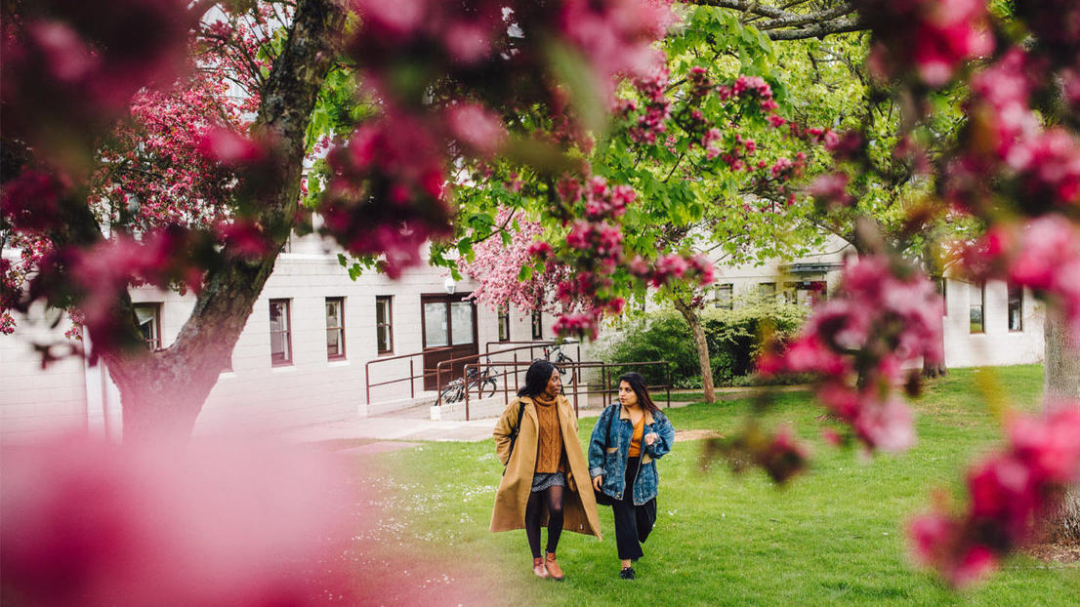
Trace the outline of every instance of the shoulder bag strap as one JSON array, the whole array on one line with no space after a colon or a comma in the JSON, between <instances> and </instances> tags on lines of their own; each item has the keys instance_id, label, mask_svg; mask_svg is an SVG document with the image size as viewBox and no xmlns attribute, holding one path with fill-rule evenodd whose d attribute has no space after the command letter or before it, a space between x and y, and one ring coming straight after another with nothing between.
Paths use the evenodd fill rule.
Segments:
<instances>
[{"instance_id":1,"label":"shoulder bag strap","mask_svg":"<svg viewBox=\"0 0 1080 607\"><path fill-rule=\"evenodd\" d=\"M522 421L525 404L525 400L519 400L519 415L517 424L513 429L510 436L510 446L507 461L507 468L513 452L520 429ZM505 466L503 474L505 475L506 469Z\"/></svg>"}]
</instances>

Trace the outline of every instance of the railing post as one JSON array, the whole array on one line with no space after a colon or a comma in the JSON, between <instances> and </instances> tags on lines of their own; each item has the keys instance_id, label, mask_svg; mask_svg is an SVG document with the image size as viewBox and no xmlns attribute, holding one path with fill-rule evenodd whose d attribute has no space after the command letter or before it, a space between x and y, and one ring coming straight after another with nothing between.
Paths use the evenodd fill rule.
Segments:
<instances>
[{"instance_id":1,"label":"railing post","mask_svg":"<svg viewBox=\"0 0 1080 607\"><path fill-rule=\"evenodd\" d=\"M671 381L670 362L665 360L666 377L667 395L667 404L666 408L670 408L671 398L670 400L671 390Z\"/></svg>"},{"instance_id":2,"label":"railing post","mask_svg":"<svg viewBox=\"0 0 1080 607\"><path fill-rule=\"evenodd\" d=\"M467 379L468 377L467 371L469 367L467 363L463 368L464 377L463 378L465 398L465 421L469 421L469 400L470 402L469 393L469 387Z\"/></svg>"},{"instance_id":3,"label":"railing post","mask_svg":"<svg viewBox=\"0 0 1080 607\"><path fill-rule=\"evenodd\" d=\"M370 375L369 371L370 361L365 364L365 395L366 399L365 404L369 405L371 404L370 391Z\"/></svg>"},{"instance_id":4,"label":"railing post","mask_svg":"<svg viewBox=\"0 0 1080 607\"><path fill-rule=\"evenodd\" d=\"M410 357L409 361L410 371L410 398L415 400L415 387L414 364L414 360Z\"/></svg>"},{"instance_id":5,"label":"railing post","mask_svg":"<svg viewBox=\"0 0 1080 607\"><path fill-rule=\"evenodd\" d=\"M577 373L579 373L581 369L576 369L571 365L572 379L572 386L574 401L575 418L581 417L579 415L579 404L578 400L577 379Z\"/></svg>"}]
</instances>

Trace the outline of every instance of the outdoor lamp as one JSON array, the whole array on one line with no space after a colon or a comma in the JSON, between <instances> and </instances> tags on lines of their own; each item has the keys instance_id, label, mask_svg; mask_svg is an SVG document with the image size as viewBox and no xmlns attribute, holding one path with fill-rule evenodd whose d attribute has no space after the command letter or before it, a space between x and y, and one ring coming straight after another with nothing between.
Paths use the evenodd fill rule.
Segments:
<instances>
[{"instance_id":1,"label":"outdoor lamp","mask_svg":"<svg viewBox=\"0 0 1080 607\"><path fill-rule=\"evenodd\" d=\"M448 276L444 282L444 288L449 295L453 295L456 290L456 283L452 276Z\"/></svg>"}]
</instances>

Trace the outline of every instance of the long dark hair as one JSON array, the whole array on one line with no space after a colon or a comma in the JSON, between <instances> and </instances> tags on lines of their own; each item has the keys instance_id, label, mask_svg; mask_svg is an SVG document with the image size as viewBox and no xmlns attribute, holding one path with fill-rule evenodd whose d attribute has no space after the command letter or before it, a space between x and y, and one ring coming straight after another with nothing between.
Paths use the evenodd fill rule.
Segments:
<instances>
[{"instance_id":1,"label":"long dark hair","mask_svg":"<svg viewBox=\"0 0 1080 607\"><path fill-rule=\"evenodd\" d=\"M556 372L556 368L551 362L544 360L535 360L529 366L525 376L525 385L518 390L518 397L526 396L533 397L545 392L552 373Z\"/></svg>"},{"instance_id":2,"label":"long dark hair","mask_svg":"<svg viewBox=\"0 0 1080 607\"><path fill-rule=\"evenodd\" d=\"M628 383L636 395L639 403L645 410L651 413L656 413L660 411L651 398L643 376L635 372L630 372L620 376L619 381L620 383L624 381Z\"/></svg>"}]
</instances>

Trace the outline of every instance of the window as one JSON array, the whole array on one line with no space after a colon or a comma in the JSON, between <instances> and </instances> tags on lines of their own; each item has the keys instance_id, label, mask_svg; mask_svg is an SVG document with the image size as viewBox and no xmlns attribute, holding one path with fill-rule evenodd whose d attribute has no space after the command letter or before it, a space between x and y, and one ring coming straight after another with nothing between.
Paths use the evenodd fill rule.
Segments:
<instances>
[{"instance_id":1,"label":"window","mask_svg":"<svg viewBox=\"0 0 1080 607\"><path fill-rule=\"evenodd\" d=\"M533 310L531 318L531 334L533 340L539 340L543 339L542 312L539 310Z\"/></svg>"},{"instance_id":2,"label":"window","mask_svg":"<svg viewBox=\"0 0 1080 607\"><path fill-rule=\"evenodd\" d=\"M133 305L139 328L148 347L152 351L162 350L161 335L161 303L139 303Z\"/></svg>"},{"instance_id":3,"label":"window","mask_svg":"<svg viewBox=\"0 0 1080 607\"><path fill-rule=\"evenodd\" d=\"M291 334L290 299L278 299L269 301L270 309L270 332L272 365L276 366L291 365L293 361L291 345Z\"/></svg>"},{"instance_id":4,"label":"window","mask_svg":"<svg viewBox=\"0 0 1080 607\"><path fill-rule=\"evenodd\" d=\"M714 292L714 304L716 308L731 310L733 309L733 285L730 283L716 285Z\"/></svg>"},{"instance_id":5,"label":"window","mask_svg":"<svg viewBox=\"0 0 1080 607\"><path fill-rule=\"evenodd\" d=\"M970 296L972 297L969 305L970 309L970 316L969 327L970 333L985 333L984 319L985 297L985 284L978 285L971 287L978 291Z\"/></svg>"},{"instance_id":6,"label":"window","mask_svg":"<svg viewBox=\"0 0 1080 607\"><path fill-rule=\"evenodd\" d=\"M510 341L510 316L508 306L502 306L498 312L498 340L501 342Z\"/></svg>"},{"instance_id":7,"label":"window","mask_svg":"<svg viewBox=\"0 0 1080 607\"><path fill-rule=\"evenodd\" d=\"M338 360L346 358L344 331L344 298L326 298L326 339L328 360Z\"/></svg>"},{"instance_id":8,"label":"window","mask_svg":"<svg viewBox=\"0 0 1080 607\"><path fill-rule=\"evenodd\" d=\"M948 302L947 296L948 292L947 285L947 279L944 277L939 277L935 279L936 289L942 300L942 315L947 317L948 306L947 302Z\"/></svg>"},{"instance_id":9,"label":"window","mask_svg":"<svg viewBox=\"0 0 1080 607\"><path fill-rule=\"evenodd\" d=\"M776 300L776 283L772 282L764 282L758 284L758 292L760 299L764 302L771 302Z\"/></svg>"},{"instance_id":10,"label":"window","mask_svg":"<svg viewBox=\"0 0 1080 607\"><path fill-rule=\"evenodd\" d=\"M1008 284L1008 325L1009 331L1016 332L1023 332L1023 289L1020 285Z\"/></svg>"},{"instance_id":11,"label":"window","mask_svg":"<svg viewBox=\"0 0 1080 607\"><path fill-rule=\"evenodd\" d=\"M377 340L377 348L379 354L388 354L393 352L393 335L392 296L380 296L376 298L376 318Z\"/></svg>"}]
</instances>

